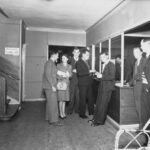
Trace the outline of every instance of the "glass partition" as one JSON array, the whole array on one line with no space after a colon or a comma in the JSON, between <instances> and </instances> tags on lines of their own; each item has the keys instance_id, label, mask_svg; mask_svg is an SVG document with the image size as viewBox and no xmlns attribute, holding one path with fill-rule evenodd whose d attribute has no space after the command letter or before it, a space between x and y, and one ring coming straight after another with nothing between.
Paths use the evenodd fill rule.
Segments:
<instances>
[{"instance_id":1,"label":"glass partition","mask_svg":"<svg viewBox=\"0 0 150 150\"><path fill-rule=\"evenodd\" d=\"M108 52L109 43L108 40L102 42L102 47L101 51L104 52L102 51L107 51Z\"/></svg>"},{"instance_id":2,"label":"glass partition","mask_svg":"<svg viewBox=\"0 0 150 150\"><path fill-rule=\"evenodd\" d=\"M122 67L121 62L121 36L118 36L111 39L111 58L114 63L115 63L116 69L115 79L117 82L121 82L121 65Z\"/></svg>"},{"instance_id":3,"label":"glass partition","mask_svg":"<svg viewBox=\"0 0 150 150\"><path fill-rule=\"evenodd\" d=\"M129 84L129 86L132 86L131 82L133 77L133 72L135 61L135 59L133 55L133 49L136 47L140 47L140 42L142 38L143 37L131 37L125 36L125 40L123 41L125 41L124 54L125 57L124 62L125 71L124 72L124 77L125 83Z\"/></svg>"},{"instance_id":4,"label":"glass partition","mask_svg":"<svg viewBox=\"0 0 150 150\"><path fill-rule=\"evenodd\" d=\"M111 55L112 57L110 58L114 59L118 56L122 57L121 56L121 36L118 36L111 39Z\"/></svg>"}]
</instances>

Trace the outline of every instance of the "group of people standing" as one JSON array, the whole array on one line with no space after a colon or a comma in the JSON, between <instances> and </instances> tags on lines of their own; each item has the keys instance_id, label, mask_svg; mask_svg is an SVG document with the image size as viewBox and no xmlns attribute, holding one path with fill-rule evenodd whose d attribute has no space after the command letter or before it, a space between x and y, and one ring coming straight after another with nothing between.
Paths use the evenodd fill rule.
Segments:
<instances>
[{"instance_id":1,"label":"group of people standing","mask_svg":"<svg viewBox=\"0 0 150 150\"><path fill-rule=\"evenodd\" d=\"M80 50L76 47L73 51L73 56L70 60L66 54L62 54L61 59L61 63L56 65L57 60L59 55L58 52L52 51L49 59L46 63L44 67L43 86L45 92L46 98L46 119L50 124L59 125L63 125L59 122L59 118L63 119L66 118L66 114L78 113L80 118L85 119L89 117L86 114L86 104L88 107L88 115L93 115L92 119L88 121L91 126L98 126L104 124L107 116L108 107L112 92L114 88L116 77L116 67L114 62L109 59L108 52L105 51L100 53L100 59L103 64L101 72L96 72L95 70L91 70L88 61L90 57L90 52L85 48ZM142 39L141 42L141 47L134 48L133 53L136 60L135 65L133 71L133 88L136 106L140 122L140 127L144 126L144 125L150 117L150 63L150 39ZM96 103L94 103L94 99L92 87L92 78L93 72L99 82L98 94L97 96ZM67 108L66 107L66 102L68 103ZM70 62L68 65L68 60Z\"/></svg>"},{"instance_id":2,"label":"group of people standing","mask_svg":"<svg viewBox=\"0 0 150 150\"><path fill-rule=\"evenodd\" d=\"M45 92L46 98L46 119L50 124L57 125L62 125L59 120L59 118L63 119L66 118L66 114L72 114L73 112L78 113L80 118L85 119L89 117L86 114L86 104L88 107L88 115L93 115L93 119L88 121L92 126L103 125L106 119L108 105L110 98L112 89L113 89L115 78L115 67L113 63L109 60L108 53L104 52L100 54L101 60L104 63L102 73L99 73L94 70L91 70L88 61L90 57L90 53L85 47L80 51L77 47L73 51L73 57L69 60L66 54L62 54L61 59L61 63L56 65L57 60L59 56L58 52L52 51L49 60L45 64L44 68L43 83L43 87ZM95 76L99 79L101 83L99 87L99 90L96 102L96 108L94 105L92 85L92 74L95 73ZM68 101L67 110L66 107L66 102ZM68 65L68 60L70 62Z\"/></svg>"}]
</instances>

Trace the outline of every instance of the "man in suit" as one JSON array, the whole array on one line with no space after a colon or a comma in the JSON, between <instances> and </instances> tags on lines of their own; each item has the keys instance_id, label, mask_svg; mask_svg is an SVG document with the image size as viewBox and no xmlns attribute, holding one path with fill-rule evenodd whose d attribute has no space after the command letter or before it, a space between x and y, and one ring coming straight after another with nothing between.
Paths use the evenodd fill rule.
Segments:
<instances>
[{"instance_id":1,"label":"man in suit","mask_svg":"<svg viewBox=\"0 0 150 150\"><path fill-rule=\"evenodd\" d=\"M72 66L72 76L70 82L70 101L68 107L68 114L72 114L74 109L76 114L77 112L78 114L79 108L79 92L78 83L77 72L76 67L76 63L79 59L80 51L78 48L74 48L73 53L72 51L73 56L70 61L70 65Z\"/></svg>"},{"instance_id":2,"label":"man in suit","mask_svg":"<svg viewBox=\"0 0 150 150\"><path fill-rule=\"evenodd\" d=\"M81 52L81 58L76 64L77 74L78 78L79 92L79 98L80 96L79 105L79 116L84 119L87 118L89 118L85 115L86 111L86 100L88 100L88 107L89 115L92 115L94 111L94 106L92 92L92 85L91 87L92 82L92 78L90 76L90 72L92 72L92 69L91 71L88 63L89 57L90 56L89 52L85 47Z\"/></svg>"},{"instance_id":3,"label":"man in suit","mask_svg":"<svg viewBox=\"0 0 150 150\"><path fill-rule=\"evenodd\" d=\"M89 120L89 124L90 122L92 127L93 126L103 125L105 122L107 114L107 111L109 103L111 96L112 91L114 87L115 81L115 64L109 60L109 57L107 52L103 52L100 54L100 58L103 64L102 69L102 73L96 72L98 73L95 73L97 77L98 78L100 79L100 83L99 86L97 99L96 103L96 107L93 118L92 120Z\"/></svg>"},{"instance_id":4,"label":"man in suit","mask_svg":"<svg viewBox=\"0 0 150 150\"><path fill-rule=\"evenodd\" d=\"M62 125L58 120L58 105L56 89L57 80L56 76L57 72L55 61L56 62L58 58L58 53L56 52L51 52L50 59L46 62L44 67L43 82L43 88L45 92L46 98L46 119L50 125L54 125L58 126Z\"/></svg>"},{"instance_id":5,"label":"man in suit","mask_svg":"<svg viewBox=\"0 0 150 150\"><path fill-rule=\"evenodd\" d=\"M141 118L140 127L143 127L150 117L150 38L146 38L141 40L141 47L143 51L146 55L146 60L145 65L143 69L142 78L142 84L141 99Z\"/></svg>"},{"instance_id":6,"label":"man in suit","mask_svg":"<svg viewBox=\"0 0 150 150\"><path fill-rule=\"evenodd\" d=\"M145 67L146 59L143 55L143 53L141 49L142 48L136 47L133 50L133 54L136 60L134 67L133 74L133 91L135 103L136 108L139 119L140 123L141 121L141 92L142 82L142 78L143 68Z\"/></svg>"}]
</instances>

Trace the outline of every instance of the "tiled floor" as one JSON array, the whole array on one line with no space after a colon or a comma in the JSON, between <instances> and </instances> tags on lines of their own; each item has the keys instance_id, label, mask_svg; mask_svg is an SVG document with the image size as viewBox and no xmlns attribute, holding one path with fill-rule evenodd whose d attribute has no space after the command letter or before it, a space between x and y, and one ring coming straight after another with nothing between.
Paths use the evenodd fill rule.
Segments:
<instances>
[{"instance_id":1,"label":"tiled floor","mask_svg":"<svg viewBox=\"0 0 150 150\"><path fill-rule=\"evenodd\" d=\"M47 125L49 124L44 120L45 116L44 117L45 103L43 102L26 102L22 104L22 109L11 121L7 122L0 122L0 150L114 150L114 143L116 131L107 121L104 126L92 127L88 124L87 119L86 120L79 118L77 114L69 115L63 122L64 126L59 127Z\"/></svg>"}]
</instances>

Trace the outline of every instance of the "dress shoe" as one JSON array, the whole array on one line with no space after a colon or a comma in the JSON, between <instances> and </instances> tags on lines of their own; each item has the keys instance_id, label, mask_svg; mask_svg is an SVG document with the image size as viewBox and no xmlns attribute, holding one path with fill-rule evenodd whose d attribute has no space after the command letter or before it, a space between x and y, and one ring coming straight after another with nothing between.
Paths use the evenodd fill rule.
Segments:
<instances>
[{"instance_id":1,"label":"dress shoe","mask_svg":"<svg viewBox=\"0 0 150 150\"><path fill-rule=\"evenodd\" d=\"M63 124L59 122L57 122L52 125L56 126L63 126Z\"/></svg>"},{"instance_id":2,"label":"dress shoe","mask_svg":"<svg viewBox=\"0 0 150 150\"><path fill-rule=\"evenodd\" d=\"M67 118L66 114L62 115L59 115L60 120L61 119L63 119Z\"/></svg>"},{"instance_id":3,"label":"dress shoe","mask_svg":"<svg viewBox=\"0 0 150 150\"><path fill-rule=\"evenodd\" d=\"M63 124L58 121L56 122L49 122L50 125L57 126L63 126Z\"/></svg>"},{"instance_id":4,"label":"dress shoe","mask_svg":"<svg viewBox=\"0 0 150 150\"><path fill-rule=\"evenodd\" d=\"M90 126L94 127L102 125L103 125L105 124L97 123L94 122L90 124L92 125Z\"/></svg>"},{"instance_id":5,"label":"dress shoe","mask_svg":"<svg viewBox=\"0 0 150 150\"><path fill-rule=\"evenodd\" d=\"M87 119L88 117L85 115L79 115L79 117L83 119Z\"/></svg>"},{"instance_id":6,"label":"dress shoe","mask_svg":"<svg viewBox=\"0 0 150 150\"><path fill-rule=\"evenodd\" d=\"M60 119L65 119L67 117L65 116L61 117L63 116L59 116Z\"/></svg>"},{"instance_id":7,"label":"dress shoe","mask_svg":"<svg viewBox=\"0 0 150 150\"><path fill-rule=\"evenodd\" d=\"M68 116L64 116L60 119L66 119L67 117Z\"/></svg>"},{"instance_id":8,"label":"dress shoe","mask_svg":"<svg viewBox=\"0 0 150 150\"><path fill-rule=\"evenodd\" d=\"M94 121L94 119L90 119L92 120L88 120L88 123L92 124Z\"/></svg>"},{"instance_id":9,"label":"dress shoe","mask_svg":"<svg viewBox=\"0 0 150 150\"><path fill-rule=\"evenodd\" d=\"M73 112L67 112L68 116L69 115L73 114Z\"/></svg>"}]
</instances>

